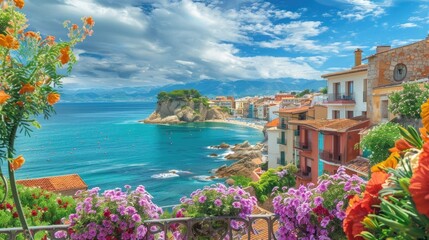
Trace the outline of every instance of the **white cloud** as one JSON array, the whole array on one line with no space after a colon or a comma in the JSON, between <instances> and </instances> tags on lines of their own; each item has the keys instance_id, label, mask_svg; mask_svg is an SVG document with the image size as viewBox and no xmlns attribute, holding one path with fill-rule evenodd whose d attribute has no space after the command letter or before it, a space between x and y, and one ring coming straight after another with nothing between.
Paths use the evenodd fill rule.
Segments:
<instances>
[{"instance_id":1,"label":"white cloud","mask_svg":"<svg viewBox=\"0 0 429 240\"><path fill-rule=\"evenodd\" d=\"M398 27L401 28L411 28L418 27L418 26L417 24L408 22L408 23L399 24Z\"/></svg>"},{"instance_id":2,"label":"white cloud","mask_svg":"<svg viewBox=\"0 0 429 240\"><path fill-rule=\"evenodd\" d=\"M381 2L377 2L369 0L336 0L340 3L346 5L346 9L336 13L342 18L354 21L358 21L363 19L367 17L377 17L382 15L386 12L384 8L388 7L392 5L392 0L385 0Z\"/></svg>"},{"instance_id":3,"label":"white cloud","mask_svg":"<svg viewBox=\"0 0 429 240\"><path fill-rule=\"evenodd\" d=\"M421 39L404 39L402 40L396 39L391 42L391 46L395 48L396 47L402 46L412 43L419 41L421 41Z\"/></svg>"}]
</instances>

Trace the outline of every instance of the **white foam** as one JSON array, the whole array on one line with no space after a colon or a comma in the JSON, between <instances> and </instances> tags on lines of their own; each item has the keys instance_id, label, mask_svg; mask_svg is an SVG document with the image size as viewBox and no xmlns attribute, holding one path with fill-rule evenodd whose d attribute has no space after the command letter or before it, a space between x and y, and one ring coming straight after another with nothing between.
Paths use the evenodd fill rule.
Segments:
<instances>
[{"instance_id":1,"label":"white foam","mask_svg":"<svg viewBox=\"0 0 429 240\"><path fill-rule=\"evenodd\" d=\"M212 181L211 176L203 175L198 175L200 176L195 176L191 178L198 181L208 182Z\"/></svg>"},{"instance_id":2,"label":"white foam","mask_svg":"<svg viewBox=\"0 0 429 240\"><path fill-rule=\"evenodd\" d=\"M164 179L168 178L179 177L179 175L174 173L159 173L161 174L156 174L151 176L151 178L160 179Z\"/></svg>"},{"instance_id":3,"label":"white foam","mask_svg":"<svg viewBox=\"0 0 429 240\"><path fill-rule=\"evenodd\" d=\"M184 174L192 174L192 172L188 171L187 171L172 169L173 170L169 170L168 173L171 173L179 175Z\"/></svg>"}]
</instances>

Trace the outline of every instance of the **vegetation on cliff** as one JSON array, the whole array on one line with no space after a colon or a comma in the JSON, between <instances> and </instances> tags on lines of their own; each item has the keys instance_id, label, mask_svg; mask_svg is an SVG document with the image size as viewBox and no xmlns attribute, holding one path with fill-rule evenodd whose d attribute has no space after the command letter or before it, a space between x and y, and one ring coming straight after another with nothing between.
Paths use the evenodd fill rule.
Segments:
<instances>
[{"instance_id":1,"label":"vegetation on cliff","mask_svg":"<svg viewBox=\"0 0 429 240\"><path fill-rule=\"evenodd\" d=\"M158 103L168 101L193 101L195 105L199 105L201 102L204 106L208 107L209 105L208 100L209 102L208 98L204 97L200 94L198 90L192 89L183 89L181 90L174 90L170 92L166 92L164 91L160 92L157 96Z\"/></svg>"}]
</instances>

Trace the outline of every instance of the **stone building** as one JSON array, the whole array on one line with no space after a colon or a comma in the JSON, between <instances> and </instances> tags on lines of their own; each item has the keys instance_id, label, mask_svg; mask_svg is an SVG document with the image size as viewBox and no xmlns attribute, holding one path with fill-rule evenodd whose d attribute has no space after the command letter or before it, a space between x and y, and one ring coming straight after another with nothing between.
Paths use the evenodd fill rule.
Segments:
<instances>
[{"instance_id":1,"label":"stone building","mask_svg":"<svg viewBox=\"0 0 429 240\"><path fill-rule=\"evenodd\" d=\"M410 81L424 82L428 81L429 73L429 35L426 39L407 45L393 49L389 46L378 46L375 54L368 57L368 77L367 106L368 116L373 124L383 122L390 120L394 117L388 110L388 95L394 91L402 90L402 82L412 82Z\"/></svg>"}]
</instances>

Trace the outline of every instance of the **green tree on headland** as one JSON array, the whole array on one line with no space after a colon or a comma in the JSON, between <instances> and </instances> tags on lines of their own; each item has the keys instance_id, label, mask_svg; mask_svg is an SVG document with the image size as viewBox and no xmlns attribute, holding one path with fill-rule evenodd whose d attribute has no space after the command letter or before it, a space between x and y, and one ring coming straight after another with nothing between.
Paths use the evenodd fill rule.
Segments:
<instances>
[{"instance_id":1,"label":"green tree on headland","mask_svg":"<svg viewBox=\"0 0 429 240\"><path fill-rule=\"evenodd\" d=\"M181 90L174 90L170 92L166 92L164 91L160 92L157 96L158 102L171 101L192 101L197 104L201 103L205 105L206 106L208 106L208 99L200 94L198 90L192 89L183 89Z\"/></svg>"}]
</instances>

